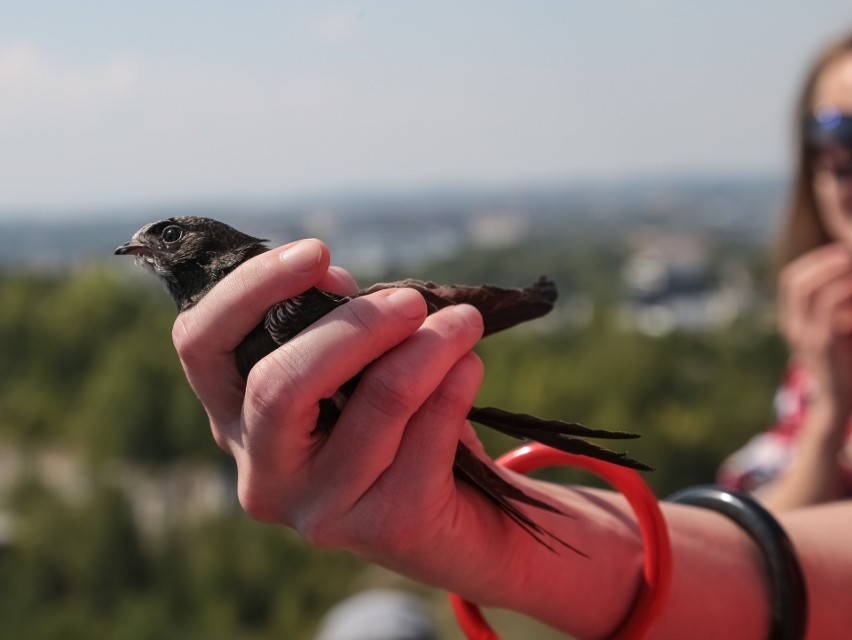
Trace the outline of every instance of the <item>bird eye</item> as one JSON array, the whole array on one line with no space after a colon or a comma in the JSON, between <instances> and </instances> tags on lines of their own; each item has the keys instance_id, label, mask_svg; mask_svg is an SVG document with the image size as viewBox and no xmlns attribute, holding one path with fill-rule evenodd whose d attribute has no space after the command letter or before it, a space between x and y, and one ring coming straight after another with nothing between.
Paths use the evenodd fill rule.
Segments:
<instances>
[{"instance_id":1,"label":"bird eye","mask_svg":"<svg viewBox=\"0 0 852 640\"><path fill-rule=\"evenodd\" d=\"M183 229L175 225L170 225L163 230L161 236L164 242L168 243L172 243L176 242L182 238L183 234Z\"/></svg>"}]
</instances>

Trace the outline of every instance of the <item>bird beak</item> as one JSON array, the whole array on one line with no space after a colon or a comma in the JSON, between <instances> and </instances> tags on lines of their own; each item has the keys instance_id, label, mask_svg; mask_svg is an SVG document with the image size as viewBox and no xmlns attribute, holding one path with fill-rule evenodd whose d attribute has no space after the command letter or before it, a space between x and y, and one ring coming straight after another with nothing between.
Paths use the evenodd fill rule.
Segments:
<instances>
[{"instance_id":1,"label":"bird beak","mask_svg":"<svg viewBox=\"0 0 852 640\"><path fill-rule=\"evenodd\" d=\"M135 234L131 240L116 248L114 255L150 256L151 252L150 248L140 241L138 239L138 234Z\"/></svg>"},{"instance_id":2,"label":"bird beak","mask_svg":"<svg viewBox=\"0 0 852 640\"><path fill-rule=\"evenodd\" d=\"M115 255L150 255L150 251L147 247L137 244L132 241L130 241L116 248Z\"/></svg>"}]
</instances>

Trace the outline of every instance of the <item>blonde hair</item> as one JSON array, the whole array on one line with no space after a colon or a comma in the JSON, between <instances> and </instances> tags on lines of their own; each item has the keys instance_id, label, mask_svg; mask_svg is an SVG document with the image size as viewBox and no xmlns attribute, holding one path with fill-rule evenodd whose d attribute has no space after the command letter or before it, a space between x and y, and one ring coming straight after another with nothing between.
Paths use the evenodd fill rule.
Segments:
<instances>
[{"instance_id":1,"label":"blonde hair","mask_svg":"<svg viewBox=\"0 0 852 640\"><path fill-rule=\"evenodd\" d=\"M813 105L816 86L823 71L834 62L852 52L852 34L848 34L827 47L815 61L805 79L795 111L795 138L796 168L786 218L779 237L777 258L779 266L783 266L806 252L830 241L830 237L825 227L819 212L813 187L813 163L814 157L807 139L807 128L813 116Z\"/></svg>"}]
</instances>

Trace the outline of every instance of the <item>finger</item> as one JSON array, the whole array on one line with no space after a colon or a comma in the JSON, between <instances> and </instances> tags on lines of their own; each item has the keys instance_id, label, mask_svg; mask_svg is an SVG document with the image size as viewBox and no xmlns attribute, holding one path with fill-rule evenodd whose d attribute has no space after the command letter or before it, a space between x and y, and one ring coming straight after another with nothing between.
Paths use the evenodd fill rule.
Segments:
<instances>
[{"instance_id":1,"label":"finger","mask_svg":"<svg viewBox=\"0 0 852 640\"><path fill-rule=\"evenodd\" d=\"M317 284L320 289L337 295L352 296L358 292L358 284L348 271L340 267L335 266L331 266L323 277Z\"/></svg>"},{"instance_id":2,"label":"finger","mask_svg":"<svg viewBox=\"0 0 852 640\"><path fill-rule=\"evenodd\" d=\"M484 459L489 457L482 442L473 426L468 422L463 429L460 437L460 441L477 456Z\"/></svg>"},{"instance_id":3,"label":"finger","mask_svg":"<svg viewBox=\"0 0 852 640\"><path fill-rule=\"evenodd\" d=\"M814 301L820 290L833 280L848 274L852 271L852 257L846 247L835 243L818 248L806 254L789 265L782 271L779 282L779 307L781 327L788 339L795 343L800 340L814 318Z\"/></svg>"},{"instance_id":4,"label":"finger","mask_svg":"<svg viewBox=\"0 0 852 640\"><path fill-rule=\"evenodd\" d=\"M779 284L779 300L780 308L788 312L798 313L807 309L810 301L810 296L825 283L848 272L852 269L852 260L848 251L841 244L833 243L818 248L804 255L783 269L780 275Z\"/></svg>"},{"instance_id":5,"label":"finger","mask_svg":"<svg viewBox=\"0 0 852 640\"><path fill-rule=\"evenodd\" d=\"M245 262L224 278L191 309L184 313L180 336L181 342L194 355L192 348L199 339L205 344L201 353L233 351L250 331L258 324L270 307L279 302L302 293L319 281L327 273L329 258L328 248L318 240L310 239L295 242L264 253Z\"/></svg>"},{"instance_id":6,"label":"finger","mask_svg":"<svg viewBox=\"0 0 852 640\"><path fill-rule=\"evenodd\" d=\"M414 333L426 318L426 306L421 294L409 289L389 289L355 299L336 309L257 363L249 375L243 408L243 435L249 464L264 473L290 474L310 457L316 443L314 432L318 415L318 404L321 399L332 397L341 386L372 362Z\"/></svg>"},{"instance_id":7,"label":"finger","mask_svg":"<svg viewBox=\"0 0 852 640\"><path fill-rule=\"evenodd\" d=\"M452 490L454 486L454 477L452 471L458 445L468 427L467 416L482 382L483 368L481 360L472 352L468 352L451 369L438 387L415 414L407 426L394 463L381 480L391 487L406 487L407 499L423 504Z\"/></svg>"},{"instance_id":8,"label":"finger","mask_svg":"<svg viewBox=\"0 0 852 640\"><path fill-rule=\"evenodd\" d=\"M191 386L204 404L212 421L227 422L239 417L243 382L237 371L233 351L251 330L260 323L266 311L277 302L300 294L318 282L326 274L329 258L327 247L317 240L303 240L269 251L247 261L224 278L192 308L178 316L173 329L173 341Z\"/></svg>"},{"instance_id":9,"label":"finger","mask_svg":"<svg viewBox=\"0 0 852 640\"><path fill-rule=\"evenodd\" d=\"M327 397L367 365L418 329L426 315L425 303L418 292L407 289L390 289L356 299L338 308L258 363L250 373L246 389L243 429L234 452L239 470L238 494L242 507L256 519L291 523L305 535L314 529L325 530L324 526L310 524L330 512L339 513L345 510L340 495L333 486L326 490L314 463L317 441L313 434L317 419L319 399Z\"/></svg>"},{"instance_id":10,"label":"finger","mask_svg":"<svg viewBox=\"0 0 852 640\"><path fill-rule=\"evenodd\" d=\"M824 288L815 304L815 313L825 318L825 324L827 331L834 335L844 335L852 332L852 277L845 277L836 280Z\"/></svg>"},{"instance_id":11,"label":"finger","mask_svg":"<svg viewBox=\"0 0 852 640\"><path fill-rule=\"evenodd\" d=\"M844 304L838 309L834 326L834 330L836 335L844 337L852 336L852 291L851 293L845 297Z\"/></svg>"},{"instance_id":12,"label":"finger","mask_svg":"<svg viewBox=\"0 0 852 640\"><path fill-rule=\"evenodd\" d=\"M408 422L440 386L448 372L470 351L482 334L482 320L479 312L466 304L444 309L430 316L416 333L368 368L345 408L334 432L318 457L318 465L322 465L321 477L333 484L343 486L352 500L365 493L380 475L391 466L396 456ZM338 461L348 458L356 460L362 472L357 478L349 477Z\"/></svg>"},{"instance_id":13,"label":"finger","mask_svg":"<svg viewBox=\"0 0 852 640\"><path fill-rule=\"evenodd\" d=\"M469 425L466 418L479 387L482 376L481 361L469 351L451 368L435 390L407 423L399 450L390 467L368 485L368 489L345 515L328 522L332 532L330 541L369 557L376 548L384 555L395 550L409 556L415 550L415 544L426 542L431 548L440 530L445 535L450 528L464 532L473 511L459 509L454 463L460 437ZM333 530L337 526L345 535L335 542Z\"/></svg>"}]
</instances>

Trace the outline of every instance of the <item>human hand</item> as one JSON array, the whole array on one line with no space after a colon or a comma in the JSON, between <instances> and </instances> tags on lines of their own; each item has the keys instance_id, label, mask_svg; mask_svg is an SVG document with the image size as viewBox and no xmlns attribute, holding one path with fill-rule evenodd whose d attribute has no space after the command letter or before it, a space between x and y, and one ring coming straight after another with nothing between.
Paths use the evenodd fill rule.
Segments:
<instances>
[{"instance_id":1,"label":"human hand","mask_svg":"<svg viewBox=\"0 0 852 640\"><path fill-rule=\"evenodd\" d=\"M782 271L779 283L779 316L782 332L794 356L815 378L818 386L816 402L836 415L838 428L844 425L852 409L852 251L843 244L829 244L811 251L794 261Z\"/></svg>"},{"instance_id":2,"label":"human hand","mask_svg":"<svg viewBox=\"0 0 852 640\"><path fill-rule=\"evenodd\" d=\"M216 442L235 457L238 470L238 495L243 508L255 519L292 526L313 546L343 548L420 580L488 600L501 581L493 579L514 556L495 551L508 548L518 532L493 507L465 485L456 485L451 469L459 439L479 449L465 418L481 380L481 362L469 351L482 333L481 317L473 308L461 304L427 316L424 302L418 293L407 289L381 291L348 302L260 361L244 383L237 371L233 351L272 305L314 286L351 294L355 284L341 272L328 269L328 248L316 241L303 241L262 254L239 267L175 322L173 338L189 381L206 408ZM331 433L321 438L314 433L319 403L362 369L366 372Z\"/></svg>"}]
</instances>

